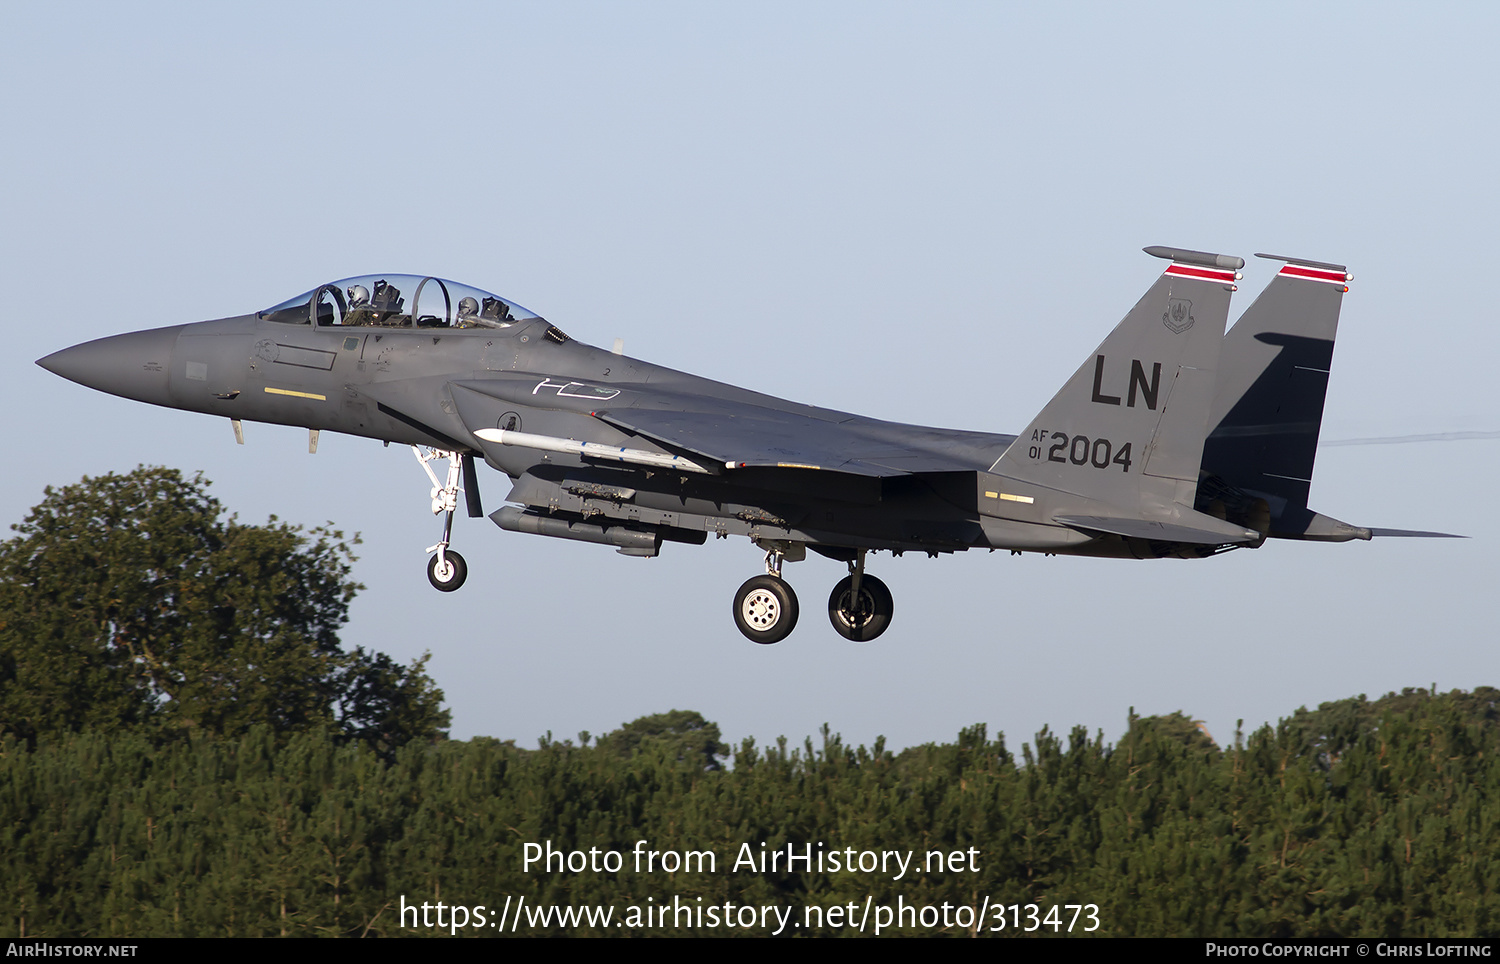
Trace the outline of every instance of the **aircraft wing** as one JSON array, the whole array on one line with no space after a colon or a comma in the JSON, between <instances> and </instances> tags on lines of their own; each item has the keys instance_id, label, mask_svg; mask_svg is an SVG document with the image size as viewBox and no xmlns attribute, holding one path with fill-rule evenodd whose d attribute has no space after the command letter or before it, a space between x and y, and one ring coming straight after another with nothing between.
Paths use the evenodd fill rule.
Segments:
<instances>
[{"instance_id":1,"label":"aircraft wing","mask_svg":"<svg viewBox=\"0 0 1500 964\"><path fill-rule=\"evenodd\" d=\"M819 469L872 477L885 477L921 472L975 470L973 466L936 453L916 451L860 430L868 426L833 423L786 412L744 405L741 411L718 413L640 409L595 412L595 417L615 427L735 468L755 467Z\"/></svg>"},{"instance_id":2,"label":"aircraft wing","mask_svg":"<svg viewBox=\"0 0 1500 964\"><path fill-rule=\"evenodd\" d=\"M618 430L650 440L666 448L718 466L824 470L874 478L931 472L974 471L979 463L957 451L948 436L970 434L928 430L807 407L808 415L744 401L659 390L643 385L604 388L557 377L508 375L502 378L456 382L454 386L499 400L584 413ZM459 410L471 432L492 427L481 410L470 413L460 398ZM1003 448L1010 438L985 437L984 442ZM973 440L958 438L958 448Z\"/></svg>"}]
</instances>

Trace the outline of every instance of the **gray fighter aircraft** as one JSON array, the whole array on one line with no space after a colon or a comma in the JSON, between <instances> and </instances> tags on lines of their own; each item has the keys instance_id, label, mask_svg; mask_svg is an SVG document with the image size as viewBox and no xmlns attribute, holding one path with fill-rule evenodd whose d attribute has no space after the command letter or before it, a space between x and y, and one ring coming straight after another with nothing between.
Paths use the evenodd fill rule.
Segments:
<instances>
[{"instance_id":1,"label":"gray fighter aircraft","mask_svg":"<svg viewBox=\"0 0 1500 964\"><path fill-rule=\"evenodd\" d=\"M1350 277L1343 266L1287 258L1275 279L1226 336L1227 312L1242 258L1155 246L1145 252L1171 262L1147 292L1019 436L892 423L792 402L679 372L575 341L540 316L491 293L434 277L377 274L324 284L258 313L108 337L50 354L37 364L86 386L132 399L229 418L241 442L243 419L308 427L312 452L324 429L410 445L432 481L432 511L445 519L427 571L434 588L453 592L465 582L468 566L449 543L460 491L470 517L482 516L476 459L510 477L509 504L489 516L501 529L613 546L626 555L655 557L664 542L703 544L709 534L745 536L765 554L765 573L747 580L734 596L733 615L740 632L757 643L775 643L792 632L800 609L781 567L813 550L850 567L828 599L830 622L848 640L871 641L889 626L892 593L864 568L869 551L945 553L978 548L1136 558L1199 558L1276 539L1345 541L1381 535L1443 535L1356 527L1311 511L1307 503L1339 311ZM431 466L446 460L444 479Z\"/></svg>"}]
</instances>

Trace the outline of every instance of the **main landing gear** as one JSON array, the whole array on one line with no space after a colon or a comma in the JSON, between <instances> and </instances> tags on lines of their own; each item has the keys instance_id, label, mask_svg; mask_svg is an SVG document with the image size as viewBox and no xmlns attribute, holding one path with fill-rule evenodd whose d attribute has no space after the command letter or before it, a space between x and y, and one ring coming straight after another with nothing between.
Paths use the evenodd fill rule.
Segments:
<instances>
[{"instance_id":1,"label":"main landing gear","mask_svg":"<svg viewBox=\"0 0 1500 964\"><path fill-rule=\"evenodd\" d=\"M787 548L773 546L766 553L766 574L746 580L734 597L733 613L737 628L751 641L761 644L773 644L787 637L795 627L799 614L798 599L792 588L780 575ZM864 572L865 550L860 549L849 563L850 574L834 586L828 605L829 620L840 635L852 641L865 642L875 639L889 627L893 611L893 596L881 580Z\"/></svg>"},{"instance_id":2,"label":"main landing gear","mask_svg":"<svg viewBox=\"0 0 1500 964\"><path fill-rule=\"evenodd\" d=\"M781 571L785 551L770 549L766 555L766 574L754 577L746 581L735 595L733 612L737 627L751 641L762 644L772 644L784 639L795 627L799 613L798 600L790 585L781 578Z\"/></svg>"},{"instance_id":3,"label":"main landing gear","mask_svg":"<svg viewBox=\"0 0 1500 964\"><path fill-rule=\"evenodd\" d=\"M414 444L411 449L433 483L431 494L433 513L445 515L442 538L436 545L427 548L428 553L436 552L427 565L428 578L433 587L444 592L453 592L463 585L467 577L467 566L463 556L449 548L454 514L463 471L464 456L454 451L434 449L425 452ZM448 463L446 481L441 483L429 463L438 459L446 459Z\"/></svg>"},{"instance_id":4,"label":"main landing gear","mask_svg":"<svg viewBox=\"0 0 1500 964\"><path fill-rule=\"evenodd\" d=\"M845 638L857 642L867 642L881 635L889 625L893 612L893 597L887 586L878 578L864 573L865 550L858 550L857 560L849 563L850 574L835 586L829 598L828 613L834 629Z\"/></svg>"}]
</instances>

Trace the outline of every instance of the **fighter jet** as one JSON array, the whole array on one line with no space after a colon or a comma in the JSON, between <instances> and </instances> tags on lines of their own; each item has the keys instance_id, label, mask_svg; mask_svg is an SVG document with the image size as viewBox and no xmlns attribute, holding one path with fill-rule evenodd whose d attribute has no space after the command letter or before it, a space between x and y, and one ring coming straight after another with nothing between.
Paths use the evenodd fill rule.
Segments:
<instances>
[{"instance_id":1,"label":"fighter jet","mask_svg":"<svg viewBox=\"0 0 1500 964\"><path fill-rule=\"evenodd\" d=\"M254 314L112 336L55 352L37 364L81 384L127 398L228 418L239 441L245 420L307 427L311 452L323 430L409 445L431 480L432 511L443 517L442 539L429 548L429 582L447 593L465 584L468 565L450 543L461 492L470 517L482 516L477 464L482 461L512 481L506 505L489 515L504 530L611 546L627 556L655 557L665 543L703 544L708 537L746 536L765 556L765 568L736 591L732 609L737 628L756 644L780 642L797 624L800 604L782 569L813 551L849 565L827 601L830 623L846 639L864 643L884 633L893 615L892 593L865 565L871 551L941 553L980 549L1132 558L1201 558L1278 539L1342 542L1380 535L1444 535L1352 526L1310 510L1307 503L1341 301L1351 277L1342 265L1266 255L1284 263L1273 281L1226 336L1228 306L1245 261L1235 256L1153 246L1144 251L1170 263L1137 303L1018 436L888 422L793 402L680 372L576 341L543 318L506 298L437 277L385 274L332 281Z\"/></svg>"}]
</instances>

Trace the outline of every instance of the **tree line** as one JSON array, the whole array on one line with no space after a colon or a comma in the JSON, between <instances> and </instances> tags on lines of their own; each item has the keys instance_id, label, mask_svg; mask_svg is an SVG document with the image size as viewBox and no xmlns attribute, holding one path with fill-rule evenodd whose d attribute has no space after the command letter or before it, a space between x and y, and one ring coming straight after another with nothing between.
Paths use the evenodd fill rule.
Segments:
<instances>
[{"instance_id":1,"label":"tree line","mask_svg":"<svg viewBox=\"0 0 1500 964\"><path fill-rule=\"evenodd\" d=\"M718 769L718 729L689 711L650 717L585 745L547 740L534 750L490 739L407 743L390 758L330 730L306 730L283 739L263 725L230 738L198 735L160 745L139 731L83 732L29 746L12 736L0 743L0 842L9 872L0 880L0 933L10 936L448 936L449 930L400 920L402 901L489 906L524 896L529 904L644 906L650 902L808 906L916 904L1097 904L1102 935L1445 937L1500 932L1500 859L1492 845L1500 812L1500 741L1495 716L1499 690L1439 694L1412 690L1380 700L1352 699L1297 713L1220 750L1181 715L1132 719L1129 731L1113 746L1077 728L1064 738L1045 730L1017 754L976 725L953 742L903 749L847 746L835 735L765 747L744 740ZM773 872L729 872L735 853L743 845L916 851L920 861L904 878L783 866ZM627 856L618 871L524 868L525 845L545 843L559 851L614 851ZM628 857L640 840L657 852L713 851L717 872L637 872ZM977 850L977 872L933 872L919 866L922 853ZM905 926L891 933L961 935L986 928ZM589 926L553 927L529 933L590 933ZM651 933L707 934L667 927Z\"/></svg>"}]
</instances>

